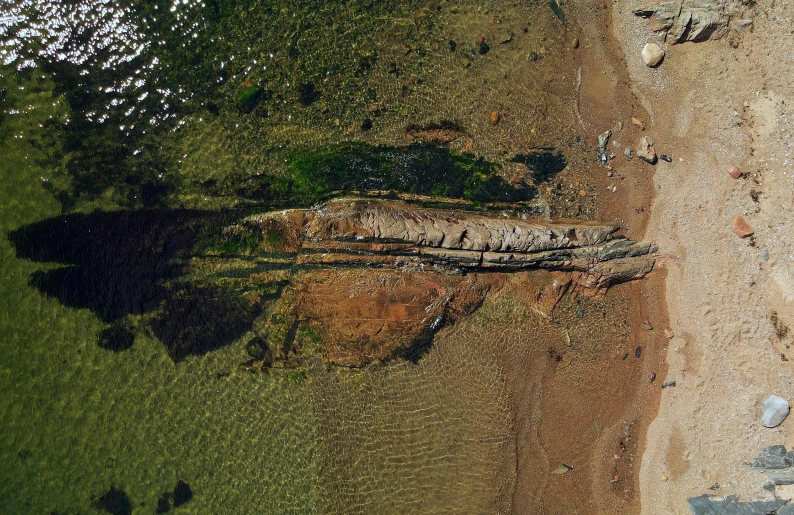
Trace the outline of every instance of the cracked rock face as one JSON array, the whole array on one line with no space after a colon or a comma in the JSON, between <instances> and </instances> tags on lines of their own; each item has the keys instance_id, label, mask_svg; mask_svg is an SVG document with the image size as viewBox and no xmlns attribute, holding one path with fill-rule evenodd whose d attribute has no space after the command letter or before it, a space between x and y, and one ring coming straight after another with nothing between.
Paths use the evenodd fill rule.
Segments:
<instances>
[{"instance_id":1,"label":"cracked rock face","mask_svg":"<svg viewBox=\"0 0 794 515\"><path fill-rule=\"evenodd\" d=\"M653 4L633 11L635 15L650 19L649 28L654 32L663 33L667 43L673 44L682 43L686 41L699 41L722 38L727 35L730 29L744 27L751 23L750 0L671 0Z\"/></svg>"}]
</instances>

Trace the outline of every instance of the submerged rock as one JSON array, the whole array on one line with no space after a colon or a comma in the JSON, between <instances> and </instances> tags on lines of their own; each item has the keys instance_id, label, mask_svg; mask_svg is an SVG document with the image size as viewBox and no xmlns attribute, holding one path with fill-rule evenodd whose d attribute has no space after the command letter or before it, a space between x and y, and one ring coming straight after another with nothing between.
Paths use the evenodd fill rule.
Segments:
<instances>
[{"instance_id":1,"label":"submerged rock","mask_svg":"<svg viewBox=\"0 0 794 515\"><path fill-rule=\"evenodd\" d=\"M784 399L775 395L770 395L760 406L765 410L760 423L766 427L773 428L778 426L785 420L789 413L790 409L789 403Z\"/></svg>"},{"instance_id":2,"label":"submerged rock","mask_svg":"<svg viewBox=\"0 0 794 515\"><path fill-rule=\"evenodd\" d=\"M108 492L100 497L93 499L94 508L107 512L113 515L131 515L132 511L132 504L128 495L122 490L118 489L112 485Z\"/></svg>"},{"instance_id":3,"label":"submerged rock","mask_svg":"<svg viewBox=\"0 0 794 515\"><path fill-rule=\"evenodd\" d=\"M582 287L596 289L643 276L653 268L655 247L650 243L611 237L618 226L588 222L550 222L502 213L494 215L459 210L428 208L393 200L338 199L313 209L281 211L252 216L224 230L224 237L249 241L251 254L283 263L287 255L299 268L274 304L262 316L270 321L264 343L256 344L253 367L298 366L308 355L319 354L325 362L342 366L361 366L372 362L400 358L416 361L428 349L434 335L441 327L476 309L491 290L502 287L506 281L530 281L525 275L495 272L546 269L565 273L539 289L550 296L546 301L528 294L537 288L526 286L528 301L549 312L565 289L571 281Z\"/></svg>"}]
</instances>

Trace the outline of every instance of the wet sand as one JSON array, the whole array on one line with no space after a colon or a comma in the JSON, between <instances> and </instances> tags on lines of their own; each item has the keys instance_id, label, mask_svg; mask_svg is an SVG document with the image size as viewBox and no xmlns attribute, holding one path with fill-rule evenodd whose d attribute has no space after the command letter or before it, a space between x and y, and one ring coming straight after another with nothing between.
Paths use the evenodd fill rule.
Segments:
<instances>
[{"instance_id":1,"label":"wet sand","mask_svg":"<svg viewBox=\"0 0 794 515\"><path fill-rule=\"evenodd\" d=\"M646 447L646 432L657 412L667 365L665 361L667 316L664 300L666 271L660 268L645 279L611 288L606 294L586 301L586 315L577 325L585 341L577 342L571 330L572 345L549 349L549 361L560 355L563 359L529 375L517 368L513 384L519 400L516 405L517 475L513 509L515 513L638 513L640 509L640 462ZM596 162L594 150L584 163L563 172L560 182L574 189L586 182L594 199L595 219L618 222L629 237L642 237L649 223L654 192L652 166L636 159L629 162L622 154L626 145L634 146L642 132L630 122L632 116L649 119L640 102L634 95L620 47L604 27L609 25L609 14L601 4L569 6L579 23L570 25L566 40L579 39L578 49L568 48L574 59L576 82L572 107L576 116L573 128L584 140L587 147L595 149L597 135L611 129L610 151L617 155L611 162L612 170ZM578 312L564 298L555 310L554 322L564 326L566 319L577 318ZM560 475L562 463L573 468Z\"/></svg>"}]
</instances>

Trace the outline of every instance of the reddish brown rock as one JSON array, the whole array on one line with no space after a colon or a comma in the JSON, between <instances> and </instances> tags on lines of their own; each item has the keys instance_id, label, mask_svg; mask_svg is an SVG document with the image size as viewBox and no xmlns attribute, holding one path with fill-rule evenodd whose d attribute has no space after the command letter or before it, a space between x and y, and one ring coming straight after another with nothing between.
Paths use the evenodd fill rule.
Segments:
<instances>
[{"instance_id":1,"label":"reddish brown rock","mask_svg":"<svg viewBox=\"0 0 794 515\"><path fill-rule=\"evenodd\" d=\"M655 164L657 160L657 156L654 148L652 140L647 136L643 136L639 141L636 152L636 156L642 159L651 164Z\"/></svg>"},{"instance_id":2,"label":"reddish brown rock","mask_svg":"<svg viewBox=\"0 0 794 515\"><path fill-rule=\"evenodd\" d=\"M732 164L728 164L727 166L726 164L726 170L729 175L734 179L738 179L741 176L742 172L738 167Z\"/></svg>"},{"instance_id":3,"label":"reddish brown rock","mask_svg":"<svg viewBox=\"0 0 794 515\"><path fill-rule=\"evenodd\" d=\"M743 238L748 237L754 234L754 230L752 228L745 219L737 215L732 218L731 226L734 233Z\"/></svg>"},{"instance_id":4,"label":"reddish brown rock","mask_svg":"<svg viewBox=\"0 0 794 515\"><path fill-rule=\"evenodd\" d=\"M492 111L490 114L490 122L492 125L496 125L500 120L500 115L498 111Z\"/></svg>"}]
</instances>

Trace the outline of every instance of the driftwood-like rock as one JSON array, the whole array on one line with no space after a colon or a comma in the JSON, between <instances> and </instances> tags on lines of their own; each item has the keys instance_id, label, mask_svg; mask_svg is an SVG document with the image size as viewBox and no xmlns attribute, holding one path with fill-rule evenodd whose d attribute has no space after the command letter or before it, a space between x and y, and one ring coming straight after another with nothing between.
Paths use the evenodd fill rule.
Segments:
<instances>
[{"instance_id":1,"label":"driftwood-like rock","mask_svg":"<svg viewBox=\"0 0 794 515\"><path fill-rule=\"evenodd\" d=\"M653 268L655 247L649 242L637 242L612 236L618 229L616 225L570 221L547 222L506 215L487 215L457 210L422 208L399 201L379 200L337 200L312 210L286 211L255 216L245 222L278 231L278 240L286 242L290 251L297 251L297 264L334 265L363 265L397 268L413 267L417 269L428 265L488 270L544 269L581 272L579 284L597 288L644 276Z\"/></svg>"},{"instance_id":2,"label":"driftwood-like rock","mask_svg":"<svg viewBox=\"0 0 794 515\"><path fill-rule=\"evenodd\" d=\"M650 18L649 27L653 32L665 32L665 41L671 44L682 43L686 41L698 41L723 38L728 32L732 21L736 21L737 26L745 26L750 23L749 0L671 0L656 3L634 10L634 14L646 18Z\"/></svg>"}]
</instances>

